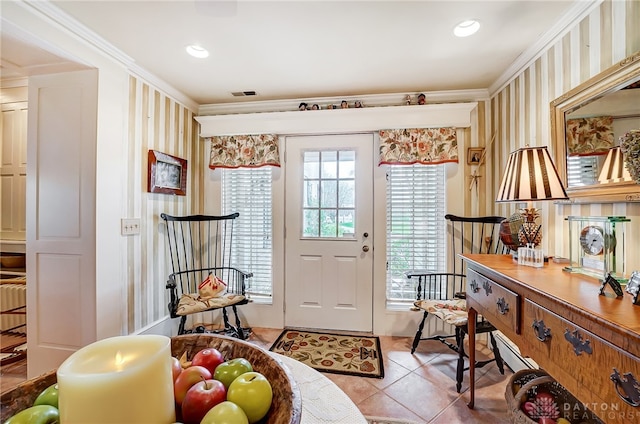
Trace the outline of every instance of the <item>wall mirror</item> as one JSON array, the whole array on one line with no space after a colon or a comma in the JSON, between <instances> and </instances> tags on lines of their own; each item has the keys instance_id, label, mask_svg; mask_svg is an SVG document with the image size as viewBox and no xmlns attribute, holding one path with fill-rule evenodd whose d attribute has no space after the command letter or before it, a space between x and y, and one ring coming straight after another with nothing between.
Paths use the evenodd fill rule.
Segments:
<instances>
[{"instance_id":1,"label":"wall mirror","mask_svg":"<svg viewBox=\"0 0 640 424\"><path fill-rule=\"evenodd\" d=\"M603 169L610 151L620 144L620 137L631 130L640 130L640 51L632 55L573 89L551 102L551 124L552 138L558 170L572 202L640 202L640 185L627 175L623 178L607 178Z\"/></svg>"}]
</instances>

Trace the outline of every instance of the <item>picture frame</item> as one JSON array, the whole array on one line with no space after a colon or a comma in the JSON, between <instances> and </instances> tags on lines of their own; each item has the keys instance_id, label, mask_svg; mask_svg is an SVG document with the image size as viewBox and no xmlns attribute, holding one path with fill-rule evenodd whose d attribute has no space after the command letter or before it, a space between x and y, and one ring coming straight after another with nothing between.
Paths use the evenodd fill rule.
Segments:
<instances>
[{"instance_id":1,"label":"picture frame","mask_svg":"<svg viewBox=\"0 0 640 424\"><path fill-rule=\"evenodd\" d=\"M154 150L148 150L148 192L153 193L169 194L182 196L186 196L187 168L187 160Z\"/></svg>"},{"instance_id":2,"label":"picture frame","mask_svg":"<svg viewBox=\"0 0 640 424\"><path fill-rule=\"evenodd\" d=\"M469 147L467 150L467 164L470 165L479 165L481 160L484 153L484 149L483 147L477 148Z\"/></svg>"}]
</instances>

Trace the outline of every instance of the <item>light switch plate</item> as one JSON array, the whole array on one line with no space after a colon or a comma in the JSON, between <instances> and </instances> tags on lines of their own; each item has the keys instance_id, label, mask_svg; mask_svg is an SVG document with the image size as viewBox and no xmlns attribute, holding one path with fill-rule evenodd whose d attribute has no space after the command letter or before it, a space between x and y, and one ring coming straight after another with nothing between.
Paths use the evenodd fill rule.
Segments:
<instances>
[{"instance_id":1,"label":"light switch plate","mask_svg":"<svg viewBox=\"0 0 640 424\"><path fill-rule=\"evenodd\" d=\"M140 234L140 218L122 218L121 221L121 235L125 236L130 235L135 235Z\"/></svg>"}]
</instances>

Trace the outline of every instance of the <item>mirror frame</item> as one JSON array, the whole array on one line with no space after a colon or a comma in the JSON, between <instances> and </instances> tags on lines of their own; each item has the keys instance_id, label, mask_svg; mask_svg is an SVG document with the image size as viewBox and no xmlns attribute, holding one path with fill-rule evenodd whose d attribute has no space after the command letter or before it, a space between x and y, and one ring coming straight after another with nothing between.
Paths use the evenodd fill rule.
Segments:
<instances>
[{"instance_id":1,"label":"mirror frame","mask_svg":"<svg viewBox=\"0 0 640 424\"><path fill-rule=\"evenodd\" d=\"M556 166L565 187L571 203L640 202L640 184L633 182L622 182L599 185L593 185L581 187L567 187L566 160L567 156L565 115L607 94L618 90L627 85L634 80L640 79L640 50L608 69L593 77L554 100L550 103L552 144L555 154Z\"/></svg>"}]
</instances>

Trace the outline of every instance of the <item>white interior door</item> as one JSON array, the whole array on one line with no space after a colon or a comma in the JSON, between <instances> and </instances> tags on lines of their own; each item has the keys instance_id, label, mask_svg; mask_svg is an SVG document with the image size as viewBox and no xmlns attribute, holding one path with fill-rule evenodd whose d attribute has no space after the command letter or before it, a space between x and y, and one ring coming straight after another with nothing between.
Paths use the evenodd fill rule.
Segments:
<instances>
[{"instance_id":1,"label":"white interior door","mask_svg":"<svg viewBox=\"0 0 640 424\"><path fill-rule=\"evenodd\" d=\"M34 76L29 78L29 97L27 163L27 276L28 378L58 367L72 352L96 340L96 283L95 258L96 182L95 159L98 97L98 70L86 70L73 72Z\"/></svg>"},{"instance_id":2,"label":"white interior door","mask_svg":"<svg viewBox=\"0 0 640 424\"><path fill-rule=\"evenodd\" d=\"M291 327L361 331L372 331L373 263L373 134L368 134L287 137L285 142L286 156L285 181L286 192L285 241L286 259L285 282L285 325Z\"/></svg>"}]
</instances>

